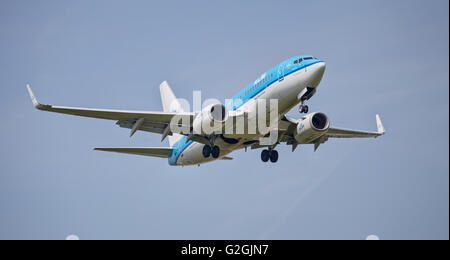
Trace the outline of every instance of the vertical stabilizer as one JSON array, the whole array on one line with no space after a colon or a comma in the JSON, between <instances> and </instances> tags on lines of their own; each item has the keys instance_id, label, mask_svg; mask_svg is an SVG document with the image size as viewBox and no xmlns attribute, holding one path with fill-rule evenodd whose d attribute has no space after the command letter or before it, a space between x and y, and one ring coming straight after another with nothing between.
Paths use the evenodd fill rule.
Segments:
<instances>
[{"instance_id":1,"label":"vertical stabilizer","mask_svg":"<svg viewBox=\"0 0 450 260\"><path fill-rule=\"evenodd\" d=\"M179 113L184 112L184 111L180 103L177 99L172 90L167 82L168 81L165 81L161 83L160 88L161 99L164 113L165 112L167 112L171 113L175 112ZM183 137L182 135L178 134L173 134L170 136L168 136L170 147L171 147L179 140Z\"/></svg>"}]
</instances>

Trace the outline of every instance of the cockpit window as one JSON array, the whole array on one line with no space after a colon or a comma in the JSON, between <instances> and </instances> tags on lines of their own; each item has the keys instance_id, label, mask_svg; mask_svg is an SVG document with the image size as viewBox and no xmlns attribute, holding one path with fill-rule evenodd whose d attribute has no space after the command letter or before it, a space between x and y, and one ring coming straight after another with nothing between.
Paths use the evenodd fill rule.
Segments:
<instances>
[{"instance_id":1,"label":"cockpit window","mask_svg":"<svg viewBox=\"0 0 450 260\"><path fill-rule=\"evenodd\" d=\"M300 64L302 61L307 60L318 59L314 57L303 57L305 58L301 58L299 59L294 61L294 64Z\"/></svg>"},{"instance_id":2,"label":"cockpit window","mask_svg":"<svg viewBox=\"0 0 450 260\"><path fill-rule=\"evenodd\" d=\"M298 64L303 62L301 61L308 60L317 59L313 57L306 57L304 58L299 59L295 61L294 60L294 64Z\"/></svg>"}]
</instances>

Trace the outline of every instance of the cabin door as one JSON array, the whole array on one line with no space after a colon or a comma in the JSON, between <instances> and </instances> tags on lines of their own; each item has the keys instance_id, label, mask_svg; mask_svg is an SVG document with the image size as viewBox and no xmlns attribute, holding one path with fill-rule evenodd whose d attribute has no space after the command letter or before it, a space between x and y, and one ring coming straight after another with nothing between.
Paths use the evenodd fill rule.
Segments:
<instances>
[{"instance_id":1,"label":"cabin door","mask_svg":"<svg viewBox=\"0 0 450 260\"><path fill-rule=\"evenodd\" d=\"M278 80L280 81L284 80L284 64L280 64L282 65L279 65L278 70Z\"/></svg>"}]
</instances>

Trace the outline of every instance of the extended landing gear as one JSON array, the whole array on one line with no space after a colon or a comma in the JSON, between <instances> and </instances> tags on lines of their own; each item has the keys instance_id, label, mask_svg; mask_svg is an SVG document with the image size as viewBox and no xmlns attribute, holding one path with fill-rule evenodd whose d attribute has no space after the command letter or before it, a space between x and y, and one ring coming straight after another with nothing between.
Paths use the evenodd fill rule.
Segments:
<instances>
[{"instance_id":1,"label":"extended landing gear","mask_svg":"<svg viewBox=\"0 0 450 260\"><path fill-rule=\"evenodd\" d=\"M219 157L220 153L220 148L217 146L213 146L211 153L212 157L215 159L217 159Z\"/></svg>"},{"instance_id":2,"label":"extended landing gear","mask_svg":"<svg viewBox=\"0 0 450 260\"><path fill-rule=\"evenodd\" d=\"M210 157L212 149L211 146L205 145L203 148L203 149L202 153L205 158L206 158Z\"/></svg>"},{"instance_id":3,"label":"extended landing gear","mask_svg":"<svg viewBox=\"0 0 450 260\"><path fill-rule=\"evenodd\" d=\"M303 90L301 94L299 112L302 113L308 113L309 109L307 105L305 104L307 100L308 100L316 93L317 89L318 88L313 88L307 87L307 88Z\"/></svg>"},{"instance_id":4,"label":"extended landing gear","mask_svg":"<svg viewBox=\"0 0 450 260\"><path fill-rule=\"evenodd\" d=\"M210 145L204 145L202 153L204 157L204 158L208 158L211 156L215 159L219 158L220 154L220 147L214 144L216 136L215 137L214 135L210 137Z\"/></svg>"},{"instance_id":5,"label":"extended landing gear","mask_svg":"<svg viewBox=\"0 0 450 260\"><path fill-rule=\"evenodd\" d=\"M279 155L277 151L275 150L263 150L261 153L261 160L264 162L268 162L269 160L273 163L276 163L278 161Z\"/></svg>"},{"instance_id":6,"label":"extended landing gear","mask_svg":"<svg viewBox=\"0 0 450 260\"><path fill-rule=\"evenodd\" d=\"M299 108L299 112L302 113L308 113L309 109L310 108L306 105L301 105Z\"/></svg>"},{"instance_id":7,"label":"extended landing gear","mask_svg":"<svg viewBox=\"0 0 450 260\"><path fill-rule=\"evenodd\" d=\"M308 113L309 109L309 107L305 104L306 100L307 99L302 99L300 103L299 110L300 113Z\"/></svg>"},{"instance_id":8,"label":"extended landing gear","mask_svg":"<svg viewBox=\"0 0 450 260\"><path fill-rule=\"evenodd\" d=\"M220 153L220 148L217 146L213 146L205 145L203 148L203 149L202 153L205 158L209 158L211 156L215 159L217 159L219 157Z\"/></svg>"}]
</instances>

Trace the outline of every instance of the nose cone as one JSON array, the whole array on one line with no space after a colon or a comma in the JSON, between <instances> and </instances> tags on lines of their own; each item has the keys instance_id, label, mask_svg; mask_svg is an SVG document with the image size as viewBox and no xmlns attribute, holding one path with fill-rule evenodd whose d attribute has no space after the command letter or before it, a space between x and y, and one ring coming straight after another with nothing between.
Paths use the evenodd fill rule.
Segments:
<instances>
[{"instance_id":1,"label":"nose cone","mask_svg":"<svg viewBox=\"0 0 450 260\"><path fill-rule=\"evenodd\" d=\"M326 67L326 63L322 61L321 62L314 64L311 69L311 76L310 87L316 88L320 83L324 74Z\"/></svg>"}]
</instances>

